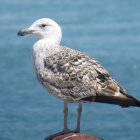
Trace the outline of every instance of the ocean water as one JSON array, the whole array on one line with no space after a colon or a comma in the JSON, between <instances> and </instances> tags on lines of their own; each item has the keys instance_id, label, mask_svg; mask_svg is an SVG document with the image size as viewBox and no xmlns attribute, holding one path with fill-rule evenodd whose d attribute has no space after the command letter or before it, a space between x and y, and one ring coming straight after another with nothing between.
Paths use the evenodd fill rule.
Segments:
<instances>
[{"instance_id":1,"label":"ocean water","mask_svg":"<svg viewBox=\"0 0 140 140\"><path fill-rule=\"evenodd\" d=\"M133 96L140 99L140 7L139 9L140 1L138 0L133 1L131 0L82 0L41 0L37 1L33 0L22 0L24 1L14 0L10 1L8 0L0 1L0 81L0 140L42 140L49 135L62 130L63 126L63 102L49 95L41 86L36 79L31 60L32 45L37 40L32 36L20 37L16 35L19 29L27 27L38 18L47 17L51 18L58 22L62 28L63 34L62 44L75 49L82 51L98 60L123 87ZM138 140L140 136L140 112L139 108L131 108L123 109L118 106L94 103L96 104L84 104L81 125L81 132L101 137L107 140ZM76 119L77 115L76 111L77 105L69 105L69 128L74 129L76 125Z\"/></svg>"}]
</instances>

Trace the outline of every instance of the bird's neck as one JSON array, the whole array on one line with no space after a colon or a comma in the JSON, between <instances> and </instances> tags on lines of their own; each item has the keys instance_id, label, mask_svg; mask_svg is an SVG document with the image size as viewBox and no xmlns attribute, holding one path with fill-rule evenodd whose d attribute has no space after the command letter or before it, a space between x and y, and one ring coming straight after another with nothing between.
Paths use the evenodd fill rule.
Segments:
<instances>
[{"instance_id":1,"label":"bird's neck","mask_svg":"<svg viewBox=\"0 0 140 140\"><path fill-rule=\"evenodd\" d=\"M46 38L48 37L44 38L43 38L37 41L37 42L33 45L38 46L42 47L40 46L45 47L50 47L59 46L60 44L60 39L55 38L51 37Z\"/></svg>"},{"instance_id":2,"label":"bird's neck","mask_svg":"<svg viewBox=\"0 0 140 140\"><path fill-rule=\"evenodd\" d=\"M44 38L42 39L41 39L35 43L33 47L33 51L34 55L42 55L42 52L44 54L45 52L45 57L48 57L58 52L59 51L60 51L61 46L60 45L60 41L53 38Z\"/></svg>"}]
</instances>

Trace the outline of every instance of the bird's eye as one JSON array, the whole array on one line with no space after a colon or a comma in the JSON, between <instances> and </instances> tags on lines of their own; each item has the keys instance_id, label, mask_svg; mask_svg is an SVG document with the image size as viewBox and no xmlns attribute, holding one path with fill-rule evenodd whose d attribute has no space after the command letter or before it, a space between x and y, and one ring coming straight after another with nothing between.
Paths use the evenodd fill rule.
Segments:
<instances>
[{"instance_id":1,"label":"bird's eye","mask_svg":"<svg viewBox=\"0 0 140 140\"><path fill-rule=\"evenodd\" d=\"M47 26L46 24L41 24L41 28L42 26L43 28Z\"/></svg>"}]
</instances>

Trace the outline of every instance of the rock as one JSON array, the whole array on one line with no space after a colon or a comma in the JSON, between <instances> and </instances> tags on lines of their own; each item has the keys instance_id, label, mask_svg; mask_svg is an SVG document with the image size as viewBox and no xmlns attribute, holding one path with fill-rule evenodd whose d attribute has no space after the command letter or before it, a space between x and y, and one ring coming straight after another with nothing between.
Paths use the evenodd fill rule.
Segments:
<instances>
[{"instance_id":1,"label":"rock","mask_svg":"<svg viewBox=\"0 0 140 140\"><path fill-rule=\"evenodd\" d=\"M86 134L76 133L70 133L68 134L60 135L53 138L52 140L103 140L103 139L95 137L96 136L90 136Z\"/></svg>"}]
</instances>

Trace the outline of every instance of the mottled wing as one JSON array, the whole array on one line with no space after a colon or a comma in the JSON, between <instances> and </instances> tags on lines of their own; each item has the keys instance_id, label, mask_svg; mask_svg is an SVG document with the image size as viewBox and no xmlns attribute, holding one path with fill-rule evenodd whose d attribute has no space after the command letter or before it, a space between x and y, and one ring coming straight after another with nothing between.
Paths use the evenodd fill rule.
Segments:
<instances>
[{"instance_id":1,"label":"mottled wing","mask_svg":"<svg viewBox=\"0 0 140 140\"><path fill-rule=\"evenodd\" d=\"M126 93L123 88L122 88L110 77L108 73L98 62L93 59L92 59L84 54L68 49L64 49L64 50L56 54L45 59L44 62L45 71L42 73L45 74L41 76L41 81L43 81L43 84L47 83L52 86L51 87L57 89L51 92L58 91L62 94L62 96L66 98L69 97L73 99L73 101L79 101L81 100L86 101L90 101L105 102L105 101L106 100L102 101L105 97L110 97L115 99L119 98L119 100L122 98L127 98L128 95ZM107 100L106 102L110 102L108 100L111 100L106 98ZM123 104L121 103L123 102L119 102L118 104ZM117 104L117 103L119 101L114 103Z\"/></svg>"}]
</instances>

